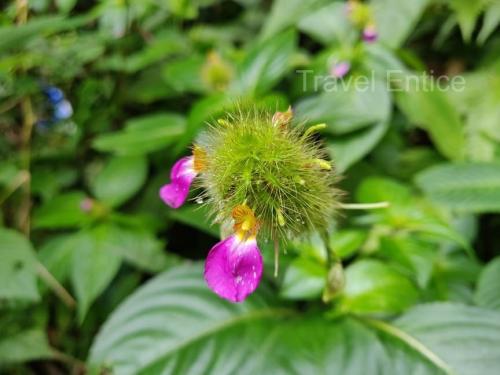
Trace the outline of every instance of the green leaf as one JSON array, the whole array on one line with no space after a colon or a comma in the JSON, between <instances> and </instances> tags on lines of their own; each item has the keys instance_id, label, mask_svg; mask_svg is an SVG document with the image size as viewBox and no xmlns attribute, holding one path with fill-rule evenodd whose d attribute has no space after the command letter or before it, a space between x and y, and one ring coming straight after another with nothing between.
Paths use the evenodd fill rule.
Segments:
<instances>
[{"instance_id":1,"label":"green leaf","mask_svg":"<svg viewBox=\"0 0 500 375\"><path fill-rule=\"evenodd\" d=\"M500 256L490 261L482 271L479 277L474 297L475 301L479 306L491 309L500 310Z\"/></svg>"},{"instance_id":2,"label":"green leaf","mask_svg":"<svg viewBox=\"0 0 500 375\"><path fill-rule=\"evenodd\" d=\"M166 64L163 69L162 73L162 77L165 82L177 92L183 93L186 92L203 93L205 90L205 86L202 80L201 71L206 59L200 55L192 55L184 58L180 58Z\"/></svg>"},{"instance_id":3,"label":"green leaf","mask_svg":"<svg viewBox=\"0 0 500 375\"><path fill-rule=\"evenodd\" d=\"M500 163L468 163L466 164L442 164L425 170L417 175L416 180L417 185L433 200L449 208L462 212L472 212L476 213L491 212L500 212Z\"/></svg>"},{"instance_id":4,"label":"green leaf","mask_svg":"<svg viewBox=\"0 0 500 375\"><path fill-rule=\"evenodd\" d=\"M345 287L341 301L341 309L346 311L365 314L374 313L395 313L403 311L412 305L415 304L418 298L418 292L414 285L405 277L380 261L370 260L363 260L355 263L346 268L345 275Z\"/></svg>"},{"instance_id":5,"label":"green leaf","mask_svg":"<svg viewBox=\"0 0 500 375\"><path fill-rule=\"evenodd\" d=\"M73 258L71 270L71 280L74 288L78 303L78 317L82 322L89 308L95 299L103 292L113 279L118 270L121 263L121 257L112 250L115 245L115 238L111 235L111 231L105 225L88 230L82 231L76 235L71 244L73 249Z\"/></svg>"},{"instance_id":6,"label":"green leaf","mask_svg":"<svg viewBox=\"0 0 500 375\"><path fill-rule=\"evenodd\" d=\"M407 374L432 374L495 375L500 367L500 314L476 308L450 304L430 304L416 307L392 324L375 319L345 317L327 321L322 314L311 312L304 315L276 307L261 295L262 289L242 304L232 304L217 297L204 284L201 265L189 265L164 272L139 289L118 307L101 329L91 347L88 362L90 373L97 373L105 368L121 375L170 373L265 374L372 374L376 375Z\"/></svg>"},{"instance_id":7,"label":"green leaf","mask_svg":"<svg viewBox=\"0 0 500 375\"><path fill-rule=\"evenodd\" d=\"M379 33L379 40L385 44L392 48L400 47L405 41L416 25L429 1L425 0L399 1L400 0L373 0L369 3L374 12L375 23Z\"/></svg>"},{"instance_id":8,"label":"green leaf","mask_svg":"<svg viewBox=\"0 0 500 375\"><path fill-rule=\"evenodd\" d=\"M441 89L436 88L432 88L431 84L437 84L433 81L428 79L419 79L417 84L409 82L415 82L415 78L410 75L405 75L403 80L412 80L407 82L406 91L397 90L396 101L399 107L411 122L427 131L436 147L441 154L451 160L462 160L465 155L465 150L466 142L463 123L460 118L460 115L450 100ZM427 89L423 86L427 84Z\"/></svg>"},{"instance_id":9,"label":"green leaf","mask_svg":"<svg viewBox=\"0 0 500 375\"><path fill-rule=\"evenodd\" d=\"M123 157L112 157L96 177L91 186L96 198L114 207L122 204L137 193L146 180L148 168L147 158L141 156L127 156Z\"/></svg>"},{"instance_id":10,"label":"green leaf","mask_svg":"<svg viewBox=\"0 0 500 375\"><path fill-rule=\"evenodd\" d=\"M456 18L460 27L463 39L467 42L471 41L471 37L473 32L478 18L489 0L478 0L474 1L462 0L447 0L449 5L455 13Z\"/></svg>"},{"instance_id":11,"label":"green leaf","mask_svg":"<svg viewBox=\"0 0 500 375\"><path fill-rule=\"evenodd\" d=\"M385 201L390 202L390 209L395 205L398 206L403 206L409 204L412 198L410 189L406 186L394 180L378 177L368 177L361 183L356 192L356 198L359 202L366 203L380 202Z\"/></svg>"},{"instance_id":12,"label":"green leaf","mask_svg":"<svg viewBox=\"0 0 500 375\"><path fill-rule=\"evenodd\" d=\"M324 92L318 95L304 99L297 104L294 112L296 117L300 121L306 121L311 124L318 123L326 123L328 126L328 131L336 135L348 133L364 128L372 124L389 121L391 113L391 99L385 83L379 80L370 81L370 85L367 90L356 89L355 79L351 77L347 77L330 90ZM325 91L329 88L325 85Z\"/></svg>"},{"instance_id":13,"label":"green leaf","mask_svg":"<svg viewBox=\"0 0 500 375\"><path fill-rule=\"evenodd\" d=\"M375 147L385 134L388 128L388 123L379 123L354 132L342 135L336 136L332 140L328 142L328 148L336 169L340 173L344 173L347 169L367 155Z\"/></svg>"},{"instance_id":14,"label":"green leaf","mask_svg":"<svg viewBox=\"0 0 500 375\"><path fill-rule=\"evenodd\" d=\"M492 1L490 5L485 12L484 17L483 24L481 29L478 35L477 39L480 44L483 44L488 38L495 30L500 23L500 2L496 1Z\"/></svg>"},{"instance_id":15,"label":"green leaf","mask_svg":"<svg viewBox=\"0 0 500 375\"><path fill-rule=\"evenodd\" d=\"M69 275L71 268L74 250L72 245L75 235L71 234L69 235L61 235L53 238L46 242L38 251L38 257L41 263L45 266L52 276L54 276L60 283L64 283Z\"/></svg>"},{"instance_id":16,"label":"green leaf","mask_svg":"<svg viewBox=\"0 0 500 375\"><path fill-rule=\"evenodd\" d=\"M40 229L76 228L90 222L92 219L90 215L81 209L81 204L87 197L83 192L70 192L55 197L34 211L34 227Z\"/></svg>"},{"instance_id":17,"label":"green leaf","mask_svg":"<svg viewBox=\"0 0 500 375\"><path fill-rule=\"evenodd\" d=\"M18 49L31 40L31 39L42 36L46 37L51 34L61 31L78 27L91 21L95 16L92 14L68 19L61 16L42 16L35 19L24 25L20 25L15 27L7 26L0 27L0 51L17 48Z\"/></svg>"},{"instance_id":18,"label":"green leaf","mask_svg":"<svg viewBox=\"0 0 500 375\"><path fill-rule=\"evenodd\" d=\"M273 2L270 15L266 19L266 21L261 33L261 39L269 39L290 26L295 24L299 19L309 12L312 12L329 3L329 0L277 0Z\"/></svg>"},{"instance_id":19,"label":"green leaf","mask_svg":"<svg viewBox=\"0 0 500 375\"><path fill-rule=\"evenodd\" d=\"M136 228L131 226L106 225L107 237L106 239L108 251L113 251L120 256L126 261L144 270L151 272L157 272L163 270L174 261L174 257L168 257L164 251L165 244L158 240L152 233L140 228Z\"/></svg>"},{"instance_id":20,"label":"green leaf","mask_svg":"<svg viewBox=\"0 0 500 375\"><path fill-rule=\"evenodd\" d=\"M304 16L304 11L300 13L300 20L298 24L299 29L326 45L330 45L335 43L340 44L345 44L350 41L353 42L357 38L358 34L352 25L350 21L346 16L346 4L343 2L334 2L309 13ZM307 1L299 1L300 6L306 6ZM289 1L286 2L288 7ZM312 9L308 8L308 12Z\"/></svg>"},{"instance_id":21,"label":"green leaf","mask_svg":"<svg viewBox=\"0 0 500 375\"><path fill-rule=\"evenodd\" d=\"M69 13L73 8L76 4L76 0L56 0L55 2L58 9L60 11L63 13Z\"/></svg>"},{"instance_id":22,"label":"green leaf","mask_svg":"<svg viewBox=\"0 0 500 375\"><path fill-rule=\"evenodd\" d=\"M36 275L36 258L31 244L26 238L16 231L2 228L0 228L0 298L22 300L35 301L39 299L39 293L37 288Z\"/></svg>"},{"instance_id":23,"label":"green leaf","mask_svg":"<svg viewBox=\"0 0 500 375\"><path fill-rule=\"evenodd\" d=\"M318 260L304 257L298 257L287 267L281 289L280 295L285 298L292 299L313 299L321 296L321 294L326 282L327 270L325 265L318 262Z\"/></svg>"},{"instance_id":24,"label":"green leaf","mask_svg":"<svg viewBox=\"0 0 500 375\"><path fill-rule=\"evenodd\" d=\"M413 276L419 287L423 288L427 287L431 277L435 258L437 257L437 253L435 245L424 241L420 241L412 236L396 235L386 238L381 238L379 251L390 260L409 272Z\"/></svg>"},{"instance_id":25,"label":"green leaf","mask_svg":"<svg viewBox=\"0 0 500 375\"><path fill-rule=\"evenodd\" d=\"M0 363L4 364L9 363L19 362L19 363L31 361L31 360L46 359L53 357L53 352L49 345L45 332L40 329L29 329L10 335L0 337Z\"/></svg>"},{"instance_id":26,"label":"green leaf","mask_svg":"<svg viewBox=\"0 0 500 375\"><path fill-rule=\"evenodd\" d=\"M177 114L171 113L157 113L142 117L130 119L126 124L125 129L112 133L102 134L95 139L93 143L93 147L100 151L112 152L121 155L143 155L155 151L163 149L178 139L183 133L185 129L185 118Z\"/></svg>"},{"instance_id":27,"label":"green leaf","mask_svg":"<svg viewBox=\"0 0 500 375\"><path fill-rule=\"evenodd\" d=\"M329 240L330 246L333 250L335 254L342 259L348 258L352 256L363 244L367 240L367 235L366 231L355 229L344 229L336 232L331 236Z\"/></svg>"},{"instance_id":28,"label":"green leaf","mask_svg":"<svg viewBox=\"0 0 500 375\"><path fill-rule=\"evenodd\" d=\"M239 69L237 78L231 88L236 94L254 96L262 95L272 88L284 75L290 66L290 61L292 56L295 51L296 39L296 34L292 31L287 31L263 42L257 44L249 50Z\"/></svg>"},{"instance_id":29,"label":"green leaf","mask_svg":"<svg viewBox=\"0 0 500 375\"><path fill-rule=\"evenodd\" d=\"M434 357L439 358L455 373L465 375L488 374L496 374L500 368L500 313L472 307L448 303L437 303L417 307L395 321L396 326L423 344Z\"/></svg>"}]
</instances>

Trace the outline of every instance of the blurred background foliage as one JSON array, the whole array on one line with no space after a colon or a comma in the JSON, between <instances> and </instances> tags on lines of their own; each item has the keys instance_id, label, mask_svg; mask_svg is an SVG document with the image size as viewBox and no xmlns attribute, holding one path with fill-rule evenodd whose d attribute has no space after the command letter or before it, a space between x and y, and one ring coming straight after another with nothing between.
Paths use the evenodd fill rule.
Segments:
<instances>
[{"instance_id":1,"label":"blurred background foliage","mask_svg":"<svg viewBox=\"0 0 500 375\"><path fill-rule=\"evenodd\" d=\"M435 374L500 374L500 32L500 2L492 0L373 0L369 2L380 35L377 44L361 43L358 30L346 19L345 2L320 0L99 0L19 0L1 5L0 39L0 372L19 374L113 373L118 374ZM232 109L236 100L246 100L273 111L293 106L297 122L328 124L321 137L342 179L340 185L348 202L390 201L390 208L365 212L346 211L333 219L328 247L317 235L288 243L278 278L272 278L272 249L262 243L266 266L265 279L258 291L243 304L233 305L217 298L204 284L200 262L218 238L219 228L208 225L203 206L193 203L175 211L161 204L157 193L175 159L187 153L188 147L207 122ZM298 71L307 69L317 75L328 75L331 57L350 61L352 78L368 74L374 84L371 90L315 91L313 82ZM397 70L402 77L426 71L430 77L460 75L466 82L463 90L403 90L388 79L387 72ZM67 107L53 107L44 89L59 87ZM343 268L329 266L330 250L342 260Z\"/></svg>"}]
</instances>

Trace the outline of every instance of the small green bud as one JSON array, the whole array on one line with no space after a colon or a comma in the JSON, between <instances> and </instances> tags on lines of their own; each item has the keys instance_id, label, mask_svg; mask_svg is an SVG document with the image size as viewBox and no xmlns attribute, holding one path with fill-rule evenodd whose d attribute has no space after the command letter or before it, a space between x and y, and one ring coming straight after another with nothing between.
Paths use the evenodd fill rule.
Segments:
<instances>
[{"instance_id":1,"label":"small green bud","mask_svg":"<svg viewBox=\"0 0 500 375\"><path fill-rule=\"evenodd\" d=\"M330 269L327 276L327 280L325 288L323 292L322 298L325 303L329 302L341 293L344 287L345 283L345 278L342 264L339 262L335 262Z\"/></svg>"}]
</instances>

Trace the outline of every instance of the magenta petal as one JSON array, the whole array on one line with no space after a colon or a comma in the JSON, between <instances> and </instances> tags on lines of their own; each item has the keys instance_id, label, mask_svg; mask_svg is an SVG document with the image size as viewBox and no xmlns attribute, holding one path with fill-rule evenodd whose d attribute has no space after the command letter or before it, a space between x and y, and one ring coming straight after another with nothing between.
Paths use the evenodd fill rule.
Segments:
<instances>
[{"instance_id":1,"label":"magenta petal","mask_svg":"<svg viewBox=\"0 0 500 375\"><path fill-rule=\"evenodd\" d=\"M160 190L160 197L166 204L173 208L178 208L184 203L188 195L191 184L197 174L193 167L194 161L192 156L182 158L175 163L171 171L170 178L171 176L171 183L163 186Z\"/></svg>"},{"instance_id":2,"label":"magenta petal","mask_svg":"<svg viewBox=\"0 0 500 375\"><path fill-rule=\"evenodd\" d=\"M232 302L241 302L256 289L262 276L263 262L261 254L255 239L251 239L244 241L239 239L236 235L233 235L216 244L210 251L206 260L204 276L209 287L219 296Z\"/></svg>"}]
</instances>

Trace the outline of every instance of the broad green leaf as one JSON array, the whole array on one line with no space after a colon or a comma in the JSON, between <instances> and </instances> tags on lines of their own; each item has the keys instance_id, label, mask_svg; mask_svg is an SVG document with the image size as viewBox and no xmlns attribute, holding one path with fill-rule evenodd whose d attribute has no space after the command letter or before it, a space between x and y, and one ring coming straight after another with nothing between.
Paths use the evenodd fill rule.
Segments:
<instances>
[{"instance_id":1,"label":"broad green leaf","mask_svg":"<svg viewBox=\"0 0 500 375\"><path fill-rule=\"evenodd\" d=\"M122 374L137 374L170 372L178 370L182 373L197 372L230 373L237 369L239 373L246 371L244 367L252 368L255 364L248 360L248 352L252 350L262 337L264 327L259 325L260 320L272 321L287 312L270 306L258 295L253 295L243 304L232 304L219 298L209 291L204 282L202 268L198 266L177 267L160 275L145 285L123 303L104 326L98 335L90 351L89 364L94 371L101 366L111 366L114 372ZM239 337L238 351L234 351L234 338L234 334ZM191 359L196 357L196 366L190 368Z\"/></svg>"},{"instance_id":2,"label":"broad green leaf","mask_svg":"<svg viewBox=\"0 0 500 375\"><path fill-rule=\"evenodd\" d=\"M71 281L76 294L79 320L83 320L89 308L95 299L103 292L113 279L118 270L121 263L121 257L112 250L115 245L115 239L112 234L106 226L100 226L93 229L81 231L71 242L73 249L73 257L71 269Z\"/></svg>"},{"instance_id":3,"label":"broad green leaf","mask_svg":"<svg viewBox=\"0 0 500 375\"><path fill-rule=\"evenodd\" d=\"M367 81L369 86L362 86L367 89L357 89L356 77L352 76L348 77L338 82L329 89L329 83L325 84L325 92L315 96L304 99L298 102L295 108L295 115L299 121L306 121L310 124L319 123L326 123L328 126L328 131L336 135L348 133L367 127L366 125L389 121L391 113L391 99L385 83L377 79Z\"/></svg>"},{"instance_id":4,"label":"broad green leaf","mask_svg":"<svg viewBox=\"0 0 500 375\"><path fill-rule=\"evenodd\" d=\"M36 275L36 258L31 243L21 234L13 230L0 228L0 299L9 299L35 301L39 299L39 293L37 288Z\"/></svg>"},{"instance_id":5,"label":"broad green leaf","mask_svg":"<svg viewBox=\"0 0 500 375\"><path fill-rule=\"evenodd\" d=\"M105 230L107 231L107 248L111 251L120 256L126 261L133 265L150 272L157 272L163 270L174 262L174 257L168 257L164 251L165 244L158 240L152 233L140 228L136 228L131 226L127 226L107 225Z\"/></svg>"},{"instance_id":6,"label":"broad green leaf","mask_svg":"<svg viewBox=\"0 0 500 375\"><path fill-rule=\"evenodd\" d=\"M284 298L293 299L313 299L321 296L322 291L325 287L327 272L326 266L318 262L318 260L304 257L298 257L287 267L282 284L280 293Z\"/></svg>"},{"instance_id":7,"label":"broad green leaf","mask_svg":"<svg viewBox=\"0 0 500 375\"><path fill-rule=\"evenodd\" d=\"M382 313L389 314L403 311L417 302L418 296L418 292L414 285L404 276L382 262L373 260L361 260L347 267L345 273L345 287L341 301L341 309L351 312L364 314L377 313Z\"/></svg>"},{"instance_id":8,"label":"broad green leaf","mask_svg":"<svg viewBox=\"0 0 500 375\"><path fill-rule=\"evenodd\" d=\"M92 146L97 150L111 152L121 155L143 155L155 151L163 149L178 139L183 133L185 129L185 120L182 116L172 113L158 113L142 117L130 119L126 124L124 129L118 132L102 134L95 139Z\"/></svg>"},{"instance_id":9,"label":"broad green leaf","mask_svg":"<svg viewBox=\"0 0 500 375\"><path fill-rule=\"evenodd\" d=\"M186 92L203 93L206 89L202 79L202 67L206 60L202 55L192 55L187 57L177 59L168 63L163 67L162 76L163 80L177 92L182 93Z\"/></svg>"},{"instance_id":10,"label":"broad green leaf","mask_svg":"<svg viewBox=\"0 0 500 375\"><path fill-rule=\"evenodd\" d=\"M273 37L280 32L294 24L308 13L316 10L329 3L329 0L277 0L273 2L270 15L266 19L266 21L261 33L261 39L267 39Z\"/></svg>"},{"instance_id":11,"label":"broad green leaf","mask_svg":"<svg viewBox=\"0 0 500 375\"><path fill-rule=\"evenodd\" d=\"M272 38L257 44L250 49L239 68L237 76L231 89L236 95L247 95L252 97L264 94L274 86L284 75L290 67L290 61L292 56L295 51L296 39L296 34L292 31L286 31Z\"/></svg>"},{"instance_id":12,"label":"broad green leaf","mask_svg":"<svg viewBox=\"0 0 500 375\"><path fill-rule=\"evenodd\" d=\"M330 237L329 241L331 249L334 251L335 255L343 259L350 257L358 251L366 240L367 239L367 235L366 231L357 229L344 229L336 232Z\"/></svg>"},{"instance_id":13,"label":"broad green leaf","mask_svg":"<svg viewBox=\"0 0 500 375\"><path fill-rule=\"evenodd\" d=\"M54 276L60 283L64 283L69 275L71 268L74 249L72 242L76 234L71 234L69 235L61 235L53 238L48 241L42 246L40 248L37 255L41 263L45 266L52 276Z\"/></svg>"},{"instance_id":14,"label":"broad green leaf","mask_svg":"<svg viewBox=\"0 0 500 375\"><path fill-rule=\"evenodd\" d=\"M379 40L390 47L395 48L400 47L405 41L419 20L423 12L429 1L425 0L399 1L401 0L373 0L369 3L374 12L375 23L379 33Z\"/></svg>"},{"instance_id":15,"label":"broad green leaf","mask_svg":"<svg viewBox=\"0 0 500 375\"><path fill-rule=\"evenodd\" d=\"M426 194L431 199L445 206L458 211L479 213L486 212L500 212L500 164L496 163L468 163L466 164L444 164L429 168L418 174L416 178L416 183Z\"/></svg>"},{"instance_id":16,"label":"broad green leaf","mask_svg":"<svg viewBox=\"0 0 500 375\"><path fill-rule=\"evenodd\" d=\"M340 173L344 173L347 169L367 155L378 143L382 139L388 128L388 123L379 123L354 132L342 135L334 136L332 140L328 142L328 149L334 163L336 170Z\"/></svg>"},{"instance_id":17,"label":"broad green leaf","mask_svg":"<svg viewBox=\"0 0 500 375\"><path fill-rule=\"evenodd\" d=\"M20 363L31 361L31 360L46 359L53 357L53 352L49 345L45 332L40 329L28 329L12 335L2 335L0 339L0 364L6 364L18 362Z\"/></svg>"},{"instance_id":18,"label":"broad green leaf","mask_svg":"<svg viewBox=\"0 0 500 375\"><path fill-rule=\"evenodd\" d=\"M46 36L61 31L78 27L91 21L95 16L91 14L87 15L68 19L62 16L42 16L30 21L27 24L14 27L8 26L0 27L0 51L17 48L18 49L34 38L42 36Z\"/></svg>"},{"instance_id":19,"label":"broad green leaf","mask_svg":"<svg viewBox=\"0 0 500 375\"><path fill-rule=\"evenodd\" d=\"M404 83L404 86L397 89L396 102L405 115L417 126L422 128L428 132L435 146L442 155L452 160L462 160L465 155L465 136L464 127L458 111L453 105L450 100L441 89L430 85L436 85L437 83L431 79L415 77L410 75L403 75L400 83Z\"/></svg>"},{"instance_id":20,"label":"broad green leaf","mask_svg":"<svg viewBox=\"0 0 500 375\"><path fill-rule=\"evenodd\" d=\"M329 45L335 43L344 44L350 41L352 42L359 36L346 15L346 4L343 2L334 2L305 15L302 11L298 25L300 30L310 35L325 45ZM307 5L307 1L296 2L302 6ZM306 10L310 12L310 7ZM287 7L289 2L288 0Z\"/></svg>"},{"instance_id":21,"label":"broad green leaf","mask_svg":"<svg viewBox=\"0 0 500 375\"><path fill-rule=\"evenodd\" d=\"M420 241L416 238L411 236L397 235L385 238L381 238L379 251L390 261L398 265L407 271L415 280L419 287L423 288L427 287L432 274L434 263L438 253L435 245L424 241Z\"/></svg>"},{"instance_id":22,"label":"broad green leaf","mask_svg":"<svg viewBox=\"0 0 500 375\"><path fill-rule=\"evenodd\" d=\"M485 266L479 277L474 297L475 301L479 306L491 309L500 310L500 257L497 257Z\"/></svg>"},{"instance_id":23,"label":"broad green leaf","mask_svg":"<svg viewBox=\"0 0 500 375\"><path fill-rule=\"evenodd\" d=\"M425 347L426 351L421 348L420 352L427 352L432 353L433 363L437 365L437 358L441 359L442 367L446 366L453 373L466 375L487 374L496 374L500 368L500 313L462 305L447 303L437 303L417 307L395 321L395 326L413 337ZM415 344L409 346L415 348Z\"/></svg>"},{"instance_id":24,"label":"broad green leaf","mask_svg":"<svg viewBox=\"0 0 500 375\"><path fill-rule=\"evenodd\" d=\"M73 228L82 226L88 223L92 220L91 216L81 208L81 204L88 198L83 192L71 192L69 193L61 194L48 201L36 210L35 209L33 223L35 228L57 229L60 228Z\"/></svg>"},{"instance_id":25,"label":"broad green leaf","mask_svg":"<svg viewBox=\"0 0 500 375\"><path fill-rule=\"evenodd\" d=\"M369 318L345 317L329 320L322 314L311 312L304 314L276 307L261 295L262 289L242 304L231 304L215 296L204 284L201 265L177 267L158 276L143 286L118 307L101 329L90 349L88 363L91 375L105 368L121 375L172 373L191 374L206 373L229 374L324 374L328 373L352 375L367 374L381 375L418 374L496 374L500 364L500 314L465 306L449 304L435 304L418 306L392 323Z\"/></svg>"},{"instance_id":26,"label":"broad green leaf","mask_svg":"<svg viewBox=\"0 0 500 375\"><path fill-rule=\"evenodd\" d=\"M124 156L120 157L112 157L92 182L91 187L96 198L114 207L122 204L137 193L146 180L148 168L147 158L141 156Z\"/></svg>"},{"instance_id":27,"label":"broad green leaf","mask_svg":"<svg viewBox=\"0 0 500 375\"><path fill-rule=\"evenodd\" d=\"M410 189L406 186L394 180L386 178L376 177L365 178L358 188L356 194L356 198L359 202L366 203L380 202L385 201L389 202L391 206L388 208L392 208L394 205L399 206L408 205L411 201L412 198Z\"/></svg>"}]
</instances>

